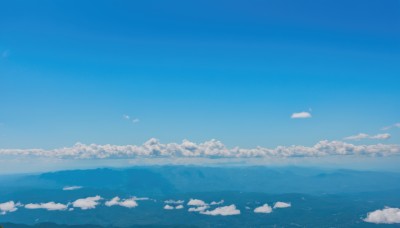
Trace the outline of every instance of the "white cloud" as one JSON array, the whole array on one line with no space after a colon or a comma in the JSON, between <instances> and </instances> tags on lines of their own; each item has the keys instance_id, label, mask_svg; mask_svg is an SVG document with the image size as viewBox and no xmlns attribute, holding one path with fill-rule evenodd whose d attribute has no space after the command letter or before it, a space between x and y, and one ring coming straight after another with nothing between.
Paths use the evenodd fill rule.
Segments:
<instances>
[{"instance_id":1,"label":"white cloud","mask_svg":"<svg viewBox=\"0 0 400 228\"><path fill-rule=\"evenodd\" d=\"M183 205L179 205L174 208L176 209L183 209L185 207Z\"/></svg>"},{"instance_id":2,"label":"white cloud","mask_svg":"<svg viewBox=\"0 0 400 228\"><path fill-rule=\"evenodd\" d=\"M258 207L254 209L254 213L270 213L272 212L272 208L267 204L263 204L265 205Z\"/></svg>"},{"instance_id":3,"label":"white cloud","mask_svg":"<svg viewBox=\"0 0 400 228\"><path fill-rule=\"evenodd\" d=\"M183 204L184 202L184 200L175 200L169 199L171 200L165 200L164 203L169 204Z\"/></svg>"},{"instance_id":4,"label":"white cloud","mask_svg":"<svg viewBox=\"0 0 400 228\"><path fill-rule=\"evenodd\" d=\"M99 204L98 200L99 201L103 199L98 195L94 197L90 197L79 199L77 200L72 203L73 207L81 208L83 210L93 209Z\"/></svg>"},{"instance_id":5,"label":"white cloud","mask_svg":"<svg viewBox=\"0 0 400 228\"><path fill-rule=\"evenodd\" d=\"M122 200L117 196L118 197L115 197L109 201L107 201L106 200L105 205L109 207L114 206L120 206L129 208L133 208L139 205L137 203L134 199L134 198Z\"/></svg>"},{"instance_id":6,"label":"white cloud","mask_svg":"<svg viewBox=\"0 0 400 228\"><path fill-rule=\"evenodd\" d=\"M45 203L33 204L35 203L26 204L25 207L27 209L45 209L50 211L61 210L66 210L68 207L69 206L64 204L52 202L47 202L49 203Z\"/></svg>"},{"instance_id":7,"label":"white cloud","mask_svg":"<svg viewBox=\"0 0 400 228\"><path fill-rule=\"evenodd\" d=\"M400 223L400 208L385 208L385 209L373 211L373 212L368 213L367 217L363 220L366 222L380 224L389 224Z\"/></svg>"},{"instance_id":8,"label":"white cloud","mask_svg":"<svg viewBox=\"0 0 400 228\"><path fill-rule=\"evenodd\" d=\"M275 203L273 208L286 208L291 207L291 203L281 202L280 203L279 201Z\"/></svg>"},{"instance_id":9,"label":"white cloud","mask_svg":"<svg viewBox=\"0 0 400 228\"><path fill-rule=\"evenodd\" d=\"M311 113L307 112L300 112L298 113L293 113L291 116L292 119L299 119L310 118L312 117Z\"/></svg>"},{"instance_id":10,"label":"white cloud","mask_svg":"<svg viewBox=\"0 0 400 228\"><path fill-rule=\"evenodd\" d=\"M130 116L125 114L123 116L124 119L129 120L130 118Z\"/></svg>"},{"instance_id":11,"label":"white cloud","mask_svg":"<svg viewBox=\"0 0 400 228\"><path fill-rule=\"evenodd\" d=\"M82 186L67 186L62 189L65 191L70 191L77 190L82 188Z\"/></svg>"},{"instance_id":12,"label":"white cloud","mask_svg":"<svg viewBox=\"0 0 400 228\"><path fill-rule=\"evenodd\" d=\"M140 119L136 118L134 119L132 119L132 123L135 123L133 124L140 122Z\"/></svg>"},{"instance_id":13,"label":"white cloud","mask_svg":"<svg viewBox=\"0 0 400 228\"><path fill-rule=\"evenodd\" d=\"M201 211L200 213L202 214L215 216L219 215L223 216L236 215L240 214L240 210L237 209L235 205L231 204L233 205L228 206L220 207L213 209L215 210L207 211Z\"/></svg>"},{"instance_id":14,"label":"white cloud","mask_svg":"<svg viewBox=\"0 0 400 228\"><path fill-rule=\"evenodd\" d=\"M174 208L174 207L169 205L165 205L164 208L166 210L173 210Z\"/></svg>"},{"instance_id":15,"label":"white cloud","mask_svg":"<svg viewBox=\"0 0 400 228\"><path fill-rule=\"evenodd\" d=\"M203 206L208 204L203 201L204 200L195 199L190 199L190 200L187 204L187 205L192 206Z\"/></svg>"},{"instance_id":16,"label":"white cloud","mask_svg":"<svg viewBox=\"0 0 400 228\"><path fill-rule=\"evenodd\" d=\"M130 121L134 124L138 123L139 121L140 123L140 119L138 118L134 118L128 115L125 114L122 116L125 120Z\"/></svg>"},{"instance_id":17,"label":"white cloud","mask_svg":"<svg viewBox=\"0 0 400 228\"><path fill-rule=\"evenodd\" d=\"M16 208L22 205L20 203L16 203L13 201L7 201L9 202L0 203L0 214L5 215L7 213L14 212L19 208Z\"/></svg>"},{"instance_id":18,"label":"white cloud","mask_svg":"<svg viewBox=\"0 0 400 228\"><path fill-rule=\"evenodd\" d=\"M205 205L204 206L200 206L192 208L189 208L188 211L191 212L200 212L205 210L209 208L209 206Z\"/></svg>"},{"instance_id":19,"label":"white cloud","mask_svg":"<svg viewBox=\"0 0 400 228\"><path fill-rule=\"evenodd\" d=\"M368 139L372 139L385 140L391 138L391 135L387 133L382 134L372 135L373 136L363 133L359 133L361 134L350 136L343 139L348 140L357 140Z\"/></svg>"},{"instance_id":20,"label":"white cloud","mask_svg":"<svg viewBox=\"0 0 400 228\"><path fill-rule=\"evenodd\" d=\"M213 201L209 204L212 205L219 205L224 203L224 200L223 200L216 202L217 201Z\"/></svg>"},{"instance_id":21,"label":"white cloud","mask_svg":"<svg viewBox=\"0 0 400 228\"><path fill-rule=\"evenodd\" d=\"M395 123L395 124L388 126L382 128L381 130L385 130L383 131L389 130L393 128L400 128L400 123Z\"/></svg>"},{"instance_id":22,"label":"white cloud","mask_svg":"<svg viewBox=\"0 0 400 228\"><path fill-rule=\"evenodd\" d=\"M261 147L246 149L237 147L231 148L227 148L221 141L213 140L198 144L185 140L181 144L175 143L162 144L156 139L151 139L139 146L133 145L127 145L123 146L106 144L107 145L87 144L76 143L73 147L68 147L50 150L36 149L0 149L0 156L16 156L20 157L27 156L46 157L62 159L92 159L133 158L140 157L149 158L153 157L158 158L184 157L189 158L234 158L275 157L279 158L296 157L318 157L336 155L378 156L400 155L400 145L394 144L355 145L341 141L331 141L323 140L310 147L298 145L288 146L279 146L273 149Z\"/></svg>"}]
</instances>

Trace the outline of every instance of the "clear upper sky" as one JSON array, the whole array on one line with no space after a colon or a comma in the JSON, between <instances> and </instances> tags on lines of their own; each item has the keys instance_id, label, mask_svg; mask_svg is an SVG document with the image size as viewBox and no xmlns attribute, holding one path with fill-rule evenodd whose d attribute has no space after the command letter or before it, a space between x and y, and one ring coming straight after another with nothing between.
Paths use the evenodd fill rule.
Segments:
<instances>
[{"instance_id":1,"label":"clear upper sky","mask_svg":"<svg viewBox=\"0 0 400 228\"><path fill-rule=\"evenodd\" d=\"M283 145L312 145L320 140L341 140L345 137L362 133L373 135L389 132L392 137L384 143L400 144L400 127L384 131L380 128L400 122L400 0L313 1L303 0L189 1L185 0L157 1L14 1L0 2L0 148L54 148L72 145L76 142L106 144L140 144L153 136L164 142L179 142L184 139L200 142L214 138L222 141L229 146L253 147L258 145L268 147ZM313 118L301 119L289 118L296 112L309 112ZM370 138L366 143L381 142Z\"/></svg>"}]
</instances>

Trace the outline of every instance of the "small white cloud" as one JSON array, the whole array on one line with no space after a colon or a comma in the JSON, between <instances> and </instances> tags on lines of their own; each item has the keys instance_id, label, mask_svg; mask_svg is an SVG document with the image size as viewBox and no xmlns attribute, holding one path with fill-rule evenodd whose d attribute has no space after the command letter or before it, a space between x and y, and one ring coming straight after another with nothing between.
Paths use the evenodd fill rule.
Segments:
<instances>
[{"instance_id":1,"label":"small white cloud","mask_svg":"<svg viewBox=\"0 0 400 228\"><path fill-rule=\"evenodd\" d=\"M132 124L133 122L134 124L140 122L140 119L136 118L132 120Z\"/></svg>"},{"instance_id":2,"label":"small white cloud","mask_svg":"<svg viewBox=\"0 0 400 228\"><path fill-rule=\"evenodd\" d=\"M344 138L346 140L355 140L370 139L385 140L391 138L391 135L387 133L374 135L371 136L367 134L363 133L359 133L358 135L355 135Z\"/></svg>"},{"instance_id":3,"label":"small white cloud","mask_svg":"<svg viewBox=\"0 0 400 228\"><path fill-rule=\"evenodd\" d=\"M183 205L179 205L174 208L176 209L183 209L185 207Z\"/></svg>"},{"instance_id":4,"label":"small white cloud","mask_svg":"<svg viewBox=\"0 0 400 228\"><path fill-rule=\"evenodd\" d=\"M203 206L208 204L203 201L204 200L195 199L190 199L190 200L187 204L187 205L192 206Z\"/></svg>"},{"instance_id":5,"label":"small white cloud","mask_svg":"<svg viewBox=\"0 0 400 228\"><path fill-rule=\"evenodd\" d=\"M130 116L125 114L123 116L124 119L129 120L130 118Z\"/></svg>"},{"instance_id":6,"label":"small white cloud","mask_svg":"<svg viewBox=\"0 0 400 228\"><path fill-rule=\"evenodd\" d=\"M165 200L164 203L169 204L183 204L184 202L184 200L175 200L169 199L171 200Z\"/></svg>"},{"instance_id":7,"label":"small white cloud","mask_svg":"<svg viewBox=\"0 0 400 228\"><path fill-rule=\"evenodd\" d=\"M93 209L99 204L98 200L99 201L103 199L98 195L94 197L90 197L79 199L77 200L72 203L73 207L81 208L83 210Z\"/></svg>"},{"instance_id":8,"label":"small white cloud","mask_svg":"<svg viewBox=\"0 0 400 228\"><path fill-rule=\"evenodd\" d=\"M291 207L291 203L281 202L280 203L279 201L275 203L273 208L286 208Z\"/></svg>"},{"instance_id":9,"label":"small white cloud","mask_svg":"<svg viewBox=\"0 0 400 228\"><path fill-rule=\"evenodd\" d=\"M174 208L174 207L169 205L165 205L164 208L166 210L173 210Z\"/></svg>"},{"instance_id":10,"label":"small white cloud","mask_svg":"<svg viewBox=\"0 0 400 228\"><path fill-rule=\"evenodd\" d=\"M272 212L272 208L267 204L263 204L265 205L258 207L254 209L254 213L270 213Z\"/></svg>"},{"instance_id":11,"label":"small white cloud","mask_svg":"<svg viewBox=\"0 0 400 228\"><path fill-rule=\"evenodd\" d=\"M219 205L224 203L224 200L223 200L216 202L217 201L213 201L209 204L212 205Z\"/></svg>"},{"instance_id":12,"label":"small white cloud","mask_svg":"<svg viewBox=\"0 0 400 228\"><path fill-rule=\"evenodd\" d=\"M116 197L115 197L109 201L107 201L106 200L105 205L109 207L114 206L120 206L129 208L133 208L139 205L137 203L133 198L129 199L121 200L118 196Z\"/></svg>"},{"instance_id":13,"label":"small white cloud","mask_svg":"<svg viewBox=\"0 0 400 228\"><path fill-rule=\"evenodd\" d=\"M139 197L133 196L135 197L129 198L136 201L143 201L150 200L150 198L148 197Z\"/></svg>"},{"instance_id":14,"label":"small white cloud","mask_svg":"<svg viewBox=\"0 0 400 228\"><path fill-rule=\"evenodd\" d=\"M400 223L400 208L385 208L385 209L373 211L373 212L368 213L367 217L363 220L366 222L380 224L391 224Z\"/></svg>"},{"instance_id":15,"label":"small white cloud","mask_svg":"<svg viewBox=\"0 0 400 228\"><path fill-rule=\"evenodd\" d=\"M82 186L66 186L62 189L65 191L70 191L77 190L82 188Z\"/></svg>"},{"instance_id":16,"label":"small white cloud","mask_svg":"<svg viewBox=\"0 0 400 228\"><path fill-rule=\"evenodd\" d=\"M45 203L33 204L35 203L26 204L25 207L27 209L45 209L50 211L61 210L66 210L68 207L69 206L64 204L52 202L47 202L49 203Z\"/></svg>"},{"instance_id":17,"label":"small white cloud","mask_svg":"<svg viewBox=\"0 0 400 228\"><path fill-rule=\"evenodd\" d=\"M201 212L209 208L209 206L205 205L204 206L200 206L193 208L189 208L188 211L191 212Z\"/></svg>"},{"instance_id":18,"label":"small white cloud","mask_svg":"<svg viewBox=\"0 0 400 228\"><path fill-rule=\"evenodd\" d=\"M13 201L7 201L9 202L1 203L0 204L0 214L5 215L7 213L14 212L19 208L16 208L22 205L20 203L16 203Z\"/></svg>"},{"instance_id":19,"label":"small white cloud","mask_svg":"<svg viewBox=\"0 0 400 228\"><path fill-rule=\"evenodd\" d=\"M213 209L215 210L207 211L201 211L200 213L202 214L215 216L219 215L223 216L238 215L240 214L240 209L239 211L233 203L232 205L228 206L220 207Z\"/></svg>"},{"instance_id":20,"label":"small white cloud","mask_svg":"<svg viewBox=\"0 0 400 228\"><path fill-rule=\"evenodd\" d=\"M298 113L293 113L291 116L292 119L299 119L310 118L312 117L311 113L307 112L300 112Z\"/></svg>"}]
</instances>

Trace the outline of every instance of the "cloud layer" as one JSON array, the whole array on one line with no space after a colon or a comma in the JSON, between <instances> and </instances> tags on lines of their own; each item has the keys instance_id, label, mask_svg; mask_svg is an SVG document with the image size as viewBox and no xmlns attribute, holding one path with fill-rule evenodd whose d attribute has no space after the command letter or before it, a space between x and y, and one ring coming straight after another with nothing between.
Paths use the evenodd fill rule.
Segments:
<instances>
[{"instance_id":1,"label":"cloud layer","mask_svg":"<svg viewBox=\"0 0 400 228\"><path fill-rule=\"evenodd\" d=\"M400 223L400 208L385 208L385 209L373 211L373 212L368 213L367 217L363 220L366 222L378 224L391 224Z\"/></svg>"},{"instance_id":2,"label":"cloud layer","mask_svg":"<svg viewBox=\"0 0 400 228\"><path fill-rule=\"evenodd\" d=\"M298 145L288 146L279 146L273 149L258 147L250 149L245 149L237 147L232 148L228 148L221 142L217 140L212 140L197 144L184 139L181 144L175 143L162 144L158 140L153 138L139 146L135 145L126 145L122 146L106 144L106 145L76 143L74 146L61 148L52 150L34 149L0 149L0 156L28 156L45 157L63 159L101 159L110 158L161 157L168 158L175 157L198 158L239 158L272 157L282 158L293 157L317 157L335 155L354 155L379 156L400 155L400 145L394 144L386 144L356 145L340 141L333 141L323 140L310 147Z\"/></svg>"}]
</instances>

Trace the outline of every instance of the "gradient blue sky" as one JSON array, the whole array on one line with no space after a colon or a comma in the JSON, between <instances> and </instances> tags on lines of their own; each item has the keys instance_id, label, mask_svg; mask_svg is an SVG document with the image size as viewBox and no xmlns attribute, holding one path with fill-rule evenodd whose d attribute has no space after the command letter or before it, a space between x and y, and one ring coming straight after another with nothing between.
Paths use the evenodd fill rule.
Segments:
<instances>
[{"instance_id":1,"label":"gradient blue sky","mask_svg":"<svg viewBox=\"0 0 400 228\"><path fill-rule=\"evenodd\" d=\"M0 148L54 148L72 145L77 142L104 144L140 144L153 136L164 142L179 142L184 139L200 142L214 138L222 141L229 146L253 147L258 145L268 147L283 145L312 145L320 140L340 140L347 136L363 133L371 134L386 133L380 128L400 122L400 0L329 1L283 0L261 1L176 1L17 1L1 1L0 13ZM312 119L290 119L291 113L311 110ZM400 129L393 128L387 132L393 136L386 143L400 143ZM126 114L140 120L137 124L122 118ZM366 143L378 143L375 139Z\"/></svg>"}]
</instances>

